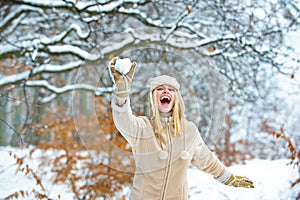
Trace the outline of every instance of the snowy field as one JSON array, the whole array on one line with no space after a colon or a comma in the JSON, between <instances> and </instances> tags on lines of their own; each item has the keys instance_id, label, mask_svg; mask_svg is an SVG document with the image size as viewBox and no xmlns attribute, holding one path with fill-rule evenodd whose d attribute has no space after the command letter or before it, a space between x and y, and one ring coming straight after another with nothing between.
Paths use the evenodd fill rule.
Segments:
<instances>
[{"instance_id":1,"label":"snowy field","mask_svg":"<svg viewBox=\"0 0 300 200\"><path fill-rule=\"evenodd\" d=\"M253 189L239 188L235 188L223 185L214 180L211 176L200 171L193 167L190 168L188 172L189 190L190 200L198 200L202 199L217 200L235 200L239 199L248 200L292 200L296 199L297 192L300 191L300 187L299 185L295 188L290 188L290 184L298 177L298 172L289 165L287 165L288 160L277 160L273 161L263 160L252 160L243 165L236 165L228 168L237 175L245 175L251 179L257 187ZM35 180L29 176L25 176L22 172L16 172L17 167L13 158L9 153L11 151L19 156L25 156L26 151L19 151L5 147L0 148L0 199L1 199L21 189L25 191L30 191L34 188L38 191ZM56 200L59 195L61 199L66 200L73 199L72 194L68 192L68 188L63 185L53 185L44 181L45 186L50 193L49 196ZM43 178L47 179L49 175L45 174ZM30 163L30 165L34 165L34 163Z\"/></svg>"},{"instance_id":2,"label":"snowy field","mask_svg":"<svg viewBox=\"0 0 300 200\"><path fill-rule=\"evenodd\" d=\"M248 200L295 200L298 192L300 191L300 187L298 184L297 188L290 188L291 183L299 176L297 171L298 170L287 164L289 160L277 160L273 161L265 160L252 160L243 165L236 165L229 168L234 174L246 176L254 182L255 187L254 189L229 187L219 183L211 178L211 176L199 171L194 168L189 170L188 177L190 184L190 200L198 200L202 199L217 200L241 200L239 199Z\"/></svg>"}]
</instances>

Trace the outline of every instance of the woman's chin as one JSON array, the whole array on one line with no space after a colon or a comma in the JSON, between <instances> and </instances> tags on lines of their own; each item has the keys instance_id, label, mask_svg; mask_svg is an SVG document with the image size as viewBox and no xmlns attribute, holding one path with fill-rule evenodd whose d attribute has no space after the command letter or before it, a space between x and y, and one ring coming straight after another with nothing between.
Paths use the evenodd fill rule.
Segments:
<instances>
[{"instance_id":1,"label":"woman's chin","mask_svg":"<svg viewBox=\"0 0 300 200\"><path fill-rule=\"evenodd\" d=\"M167 113L171 111L172 109L173 108L169 106L165 107L166 106L161 106L159 109L159 111L163 113Z\"/></svg>"}]
</instances>

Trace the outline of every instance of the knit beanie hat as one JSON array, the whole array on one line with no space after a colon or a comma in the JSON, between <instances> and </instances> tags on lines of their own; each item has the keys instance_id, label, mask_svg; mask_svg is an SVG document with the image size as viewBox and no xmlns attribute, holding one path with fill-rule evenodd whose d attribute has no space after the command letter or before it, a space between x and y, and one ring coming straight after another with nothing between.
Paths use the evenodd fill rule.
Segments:
<instances>
[{"instance_id":1,"label":"knit beanie hat","mask_svg":"<svg viewBox=\"0 0 300 200\"><path fill-rule=\"evenodd\" d=\"M150 84L150 90L152 91L157 87L161 85L165 84L169 85L173 87L179 91L180 87L180 85L175 78L167 75L162 75L151 79Z\"/></svg>"}]
</instances>

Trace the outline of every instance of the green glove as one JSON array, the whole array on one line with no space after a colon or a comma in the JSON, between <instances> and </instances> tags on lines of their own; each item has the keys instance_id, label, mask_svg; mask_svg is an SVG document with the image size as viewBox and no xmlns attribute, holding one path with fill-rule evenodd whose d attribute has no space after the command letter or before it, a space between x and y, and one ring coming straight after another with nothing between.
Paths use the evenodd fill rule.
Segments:
<instances>
[{"instance_id":1,"label":"green glove","mask_svg":"<svg viewBox=\"0 0 300 200\"><path fill-rule=\"evenodd\" d=\"M125 98L129 96L129 92L131 88L131 84L134 73L135 68L137 64L136 62L133 62L130 69L127 74L123 74L115 69L115 65L118 59L119 59L118 57L114 57L110 62L110 66L109 67L111 75L112 75L113 81L116 87L116 91L115 92L116 96L120 98Z\"/></svg>"},{"instance_id":2,"label":"green glove","mask_svg":"<svg viewBox=\"0 0 300 200\"><path fill-rule=\"evenodd\" d=\"M227 181L223 183L226 185L237 187L254 188L254 185L252 181L251 181L246 177L240 176L236 176L232 174L231 175Z\"/></svg>"}]
</instances>

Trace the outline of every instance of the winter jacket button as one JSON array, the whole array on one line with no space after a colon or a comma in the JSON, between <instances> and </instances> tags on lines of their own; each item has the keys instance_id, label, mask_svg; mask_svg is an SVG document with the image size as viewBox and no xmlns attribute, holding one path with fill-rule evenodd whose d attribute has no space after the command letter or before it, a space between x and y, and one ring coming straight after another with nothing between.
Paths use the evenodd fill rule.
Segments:
<instances>
[{"instance_id":1,"label":"winter jacket button","mask_svg":"<svg viewBox=\"0 0 300 200\"><path fill-rule=\"evenodd\" d=\"M190 157L190 153L186 151L183 151L181 154L181 159L186 160Z\"/></svg>"},{"instance_id":2,"label":"winter jacket button","mask_svg":"<svg viewBox=\"0 0 300 200\"><path fill-rule=\"evenodd\" d=\"M168 158L168 152L165 150L163 150L159 152L159 158L162 160L164 160Z\"/></svg>"}]
</instances>

